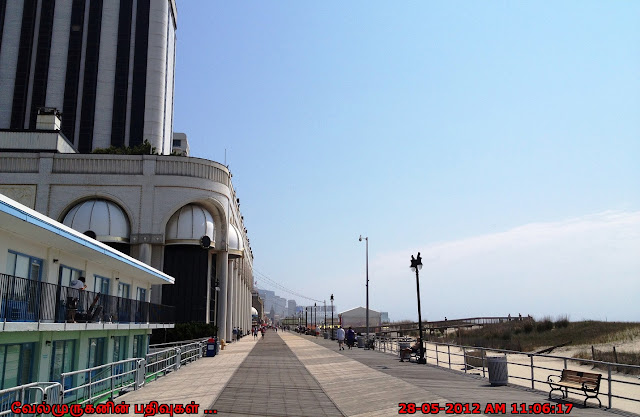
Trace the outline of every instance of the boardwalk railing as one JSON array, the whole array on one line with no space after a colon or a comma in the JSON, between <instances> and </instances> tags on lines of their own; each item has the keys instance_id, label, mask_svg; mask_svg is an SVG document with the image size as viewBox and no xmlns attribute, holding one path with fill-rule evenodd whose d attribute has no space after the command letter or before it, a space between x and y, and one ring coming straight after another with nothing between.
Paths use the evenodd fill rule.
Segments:
<instances>
[{"instance_id":1,"label":"boardwalk railing","mask_svg":"<svg viewBox=\"0 0 640 417\"><path fill-rule=\"evenodd\" d=\"M428 363L438 366L456 370L466 373L472 373L488 377L488 358L497 354L506 356L507 360L509 382L540 390L549 391L547 379L549 375L558 375L562 369L572 368L592 372L602 373L601 394L606 396L608 400L608 407L632 404L631 408L640 407L640 381L636 375L625 375L633 372L640 373L640 366L574 358L569 357L504 350L433 342L425 342L425 357ZM375 348L383 352L399 355L400 348L405 347L415 343L415 339L407 337L393 337L375 336Z\"/></svg>"},{"instance_id":2,"label":"boardwalk railing","mask_svg":"<svg viewBox=\"0 0 640 417\"><path fill-rule=\"evenodd\" d=\"M91 368L71 372L61 373L61 382L36 382L0 391L0 416L12 416L17 415L11 409L11 405L18 401L22 404L33 405L37 406L44 401L49 405L59 405L63 407L77 407L81 405L102 403L111 400L131 390L137 390L146 384L205 356L207 345L206 341L176 342L180 347L172 347L150 353L143 358L135 358L114 362ZM47 416L51 414L38 412L37 416Z\"/></svg>"},{"instance_id":3,"label":"boardwalk railing","mask_svg":"<svg viewBox=\"0 0 640 417\"><path fill-rule=\"evenodd\" d=\"M82 291L59 285L4 274L0 274L0 321L13 322L28 322L63 323L72 321L83 322L136 323L174 323L175 307L162 305L88 291Z\"/></svg>"},{"instance_id":4,"label":"boardwalk railing","mask_svg":"<svg viewBox=\"0 0 640 417\"><path fill-rule=\"evenodd\" d=\"M0 390L0 416L10 416L17 415L12 411L11 406L16 402L23 404L40 404L45 401L49 404L58 404L59 396L62 387L60 383L54 382L36 382L3 390Z\"/></svg>"}]
</instances>

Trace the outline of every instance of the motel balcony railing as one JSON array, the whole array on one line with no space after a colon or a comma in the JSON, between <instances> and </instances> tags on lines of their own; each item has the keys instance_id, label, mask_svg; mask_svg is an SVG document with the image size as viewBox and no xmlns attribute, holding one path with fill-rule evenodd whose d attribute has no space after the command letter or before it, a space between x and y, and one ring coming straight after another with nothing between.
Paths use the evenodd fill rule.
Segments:
<instances>
[{"instance_id":1,"label":"motel balcony railing","mask_svg":"<svg viewBox=\"0 0 640 417\"><path fill-rule=\"evenodd\" d=\"M67 287L39 281L22 278L4 274L0 274L0 321L11 322L37 322L52 323L79 322L88 323L92 322L113 323L155 323L166 324L175 322L175 307L162 305Z\"/></svg>"}]
</instances>

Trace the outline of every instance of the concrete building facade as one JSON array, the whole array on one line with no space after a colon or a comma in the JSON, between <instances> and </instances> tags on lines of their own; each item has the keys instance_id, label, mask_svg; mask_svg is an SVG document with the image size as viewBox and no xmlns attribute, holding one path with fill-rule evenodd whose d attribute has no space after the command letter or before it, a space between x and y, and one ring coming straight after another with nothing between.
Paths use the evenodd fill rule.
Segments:
<instances>
[{"instance_id":1,"label":"concrete building facade","mask_svg":"<svg viewBox=\"0 0 640 417\"><path fill-rule=\"evenodd\" d=\"M139 260L176 278L176 283L170 287L154 286L151 290L151 302L176 306L177 322L188 321L216 322L221 337L230 340L233 327L249 329L251 321L252 254L237 197L231 183L231 174L225 166L205 159L152 155L124 156L120 155L1 152L0 157L0 192L47 216L73 227L81 233L94 232L96 237ZM106 202L117 208L125 226L114 237L97 230L101 224L114 222L106 213L114 214L114 209L96 213L97 218L75 222L78 213L97 203ZM10 132L0 133L0 149L3 137L10 136Z\"/></svg>"},{"instance_id":2,"label":"concrete building facade","mask_svg":"<svg viewBox=\"0 0 640 417\"><path fill-rule=\"evenodd\" d=\"M147 139L160 154L170 154L172 150L175 58L177 21L175 0L2 0L0 4L0 129L16 130L35 129L38 107L55 108L63 114L61 132L80 153L88 153L95 149L113 146L137 146Z\"/></svg>"}]
</instances>

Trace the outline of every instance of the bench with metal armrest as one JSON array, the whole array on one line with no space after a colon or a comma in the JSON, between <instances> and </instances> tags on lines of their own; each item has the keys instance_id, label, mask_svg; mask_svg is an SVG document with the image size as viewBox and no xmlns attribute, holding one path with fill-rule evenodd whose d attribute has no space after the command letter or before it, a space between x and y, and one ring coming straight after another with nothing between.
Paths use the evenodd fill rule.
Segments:
<instances>
[{"instance_id":1,"label":"bench with metal armrest","mask_svg":"<svg viewBox=\"0 0 640 417\"><path fill-rule=\"evenodd\" d=\"M598 398L600 383L602 375L597 373L593 373L564 369L561 375L550 375L548 378L548 382L551 388L549 395L549 400L553 391L560 391L562 395L562 398L567 398L569 389L576 391L582 391L582 394L586 396L584 403L585 407L588 399L593 398L597 399L599 403L599 407L601 407L601 400Z\"/></svg>"}]
</instances>

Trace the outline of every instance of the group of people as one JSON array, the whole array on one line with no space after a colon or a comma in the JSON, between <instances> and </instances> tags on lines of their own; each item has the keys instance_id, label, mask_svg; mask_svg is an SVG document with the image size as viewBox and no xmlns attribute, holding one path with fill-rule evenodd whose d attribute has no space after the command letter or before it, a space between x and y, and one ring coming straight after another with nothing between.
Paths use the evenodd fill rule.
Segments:
<instances>
[{"instance_id":1,"label":"group of people","mask_svg":"<svg viewBox=\"0 0 640 417\"><path fill-rule=\"evenodd\" d=\"M338 342L339 350L344 350L344 346L345 340L347 345L349 349L352 349L356 339L356 335L354 330L350 326L346 332L341 326L336 330L336 335Z\"/></svg>"},{"instance_id":2,"label":"group of people","mask_svg":"<svg viewBox=\"0 0 640 417\"><path fill-rule=\"evenodd\" d=\"M252 329L252 334L255 340L257 337L259 332L260 332L263 339L266 331L266 327L264 326L259 326L261 327L255 326Z\"/></svg>"}]
</instances>

